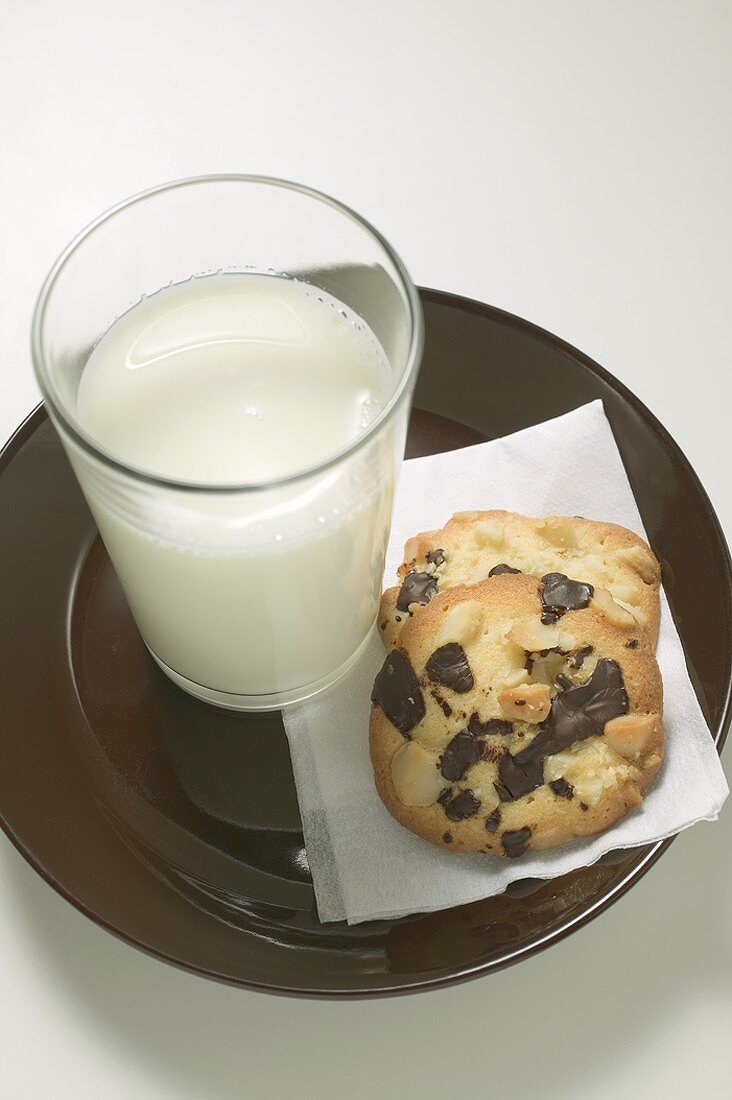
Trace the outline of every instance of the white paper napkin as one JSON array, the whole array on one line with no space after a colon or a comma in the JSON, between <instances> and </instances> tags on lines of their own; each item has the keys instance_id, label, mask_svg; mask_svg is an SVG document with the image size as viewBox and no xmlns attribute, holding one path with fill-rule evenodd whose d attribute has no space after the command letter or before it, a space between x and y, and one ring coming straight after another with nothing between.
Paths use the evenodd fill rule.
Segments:
<instances>
[{"instance_id":1,"label":"white paper napkin","mask_svg":"<svg viewBox=\"0 0 732 1100\"><path fill-rule=\"evenodd\" d=\"M552 878L593 862L608 851L645 844L674 834L701 820L714 820L729 792L721 765L689 679L679 638L664 593L657 655L664 679L666 759L642 806L606 834L578 841L558 850L526 855L516 860L444 852L408 832L391 818L376 794L367 750L371 684L385 656L382 642L377 636L355 668L329 692L284 714L319 916L325 922L346 919L349 924L454 906L503 892L510 882L523 877ZM406 538L420 531L441 527L455 511L500 508L531 514L577 514L619 523L645 536L640 516L600 400L567 414L500 440L403 463L385 574L385 584L393 584Z\"/></svg>"}]
</instances>

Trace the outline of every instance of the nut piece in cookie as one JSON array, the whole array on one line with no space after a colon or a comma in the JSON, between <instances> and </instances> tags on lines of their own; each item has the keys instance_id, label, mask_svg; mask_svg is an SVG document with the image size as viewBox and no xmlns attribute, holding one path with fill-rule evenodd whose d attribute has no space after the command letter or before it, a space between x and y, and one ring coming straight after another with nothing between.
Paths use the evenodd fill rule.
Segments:
<instances>
[{"instance_id":1,"label":"nut piece in cookie","mask_svg":"<svg viewBox=\"0 0 732 1100\"><path fill-rule=\"evenodd\" d=\"M551 516L537 524L537 531L546 541L559 548L565 549L578 547L580 542L577 528L575 524L568 516Z\"/></svg>"},{"instance_id":2,"label":"nut piece in cookie","mask_svg":"<svg viewBox=\"0 0 732 1100\"><path fill-rule=\"evenodd\" d=\"M471 643L479 634L482 626L483 612L481 604L477 601L466 600L448 610L443 616L441 625L436 638L436 645L439 647L449 642L455 642L464 647Z\"/></svg>"},{"instance_id":3,"label":"nut piece in cookie","mask_svg":"<svg viewBox=\"0 0 732 1100\"><path fill-rule=\"evenodd\" d=\"M510 720L538 723L543 722L549 714L551 703L549 688L546 684L537 684L523 683L515 687L502 691L498 698L503 714Z\"/></svg>"},{"instance_id":4,"label":"nut piece in cookie","mask_svg":"<svg viewBox=\"0 0 732 1100\"><path fill-rule=\"evenodd\" d=\"M520 646L527 652L536 653L546 650L550 650L558 646L560 634L559 626L543 624L536 616L517 622L508 632L507 637Z\"/></svg>"},{"instance_id":5,"label":"nut piece in cookie","mask_svg":"<svg viewBox=\"0 0 732 1100\"><path fill-rule=\"evenodd\" d=\"M648 747L650 743L658 738L661 722L660 715L654 714L648 715L626 714L607 721L604 730L605 740L609 747L623 756L629 758L638 756Z\"/></svg>"},{"instance_id":6,"label":"nut piece in cookie","mask_svg":"<svg viewBox=\"0 0 732 1100\"><path fill-rule=\"evenodd\" d=\"M620 627L632 628L636 623L633 614L618 603L607 590L597 587L591 601L593 608L605 616L608 621L614 625Z\"/></svg>"},{"instance_id":7,"label":"nut piece in cookie","mask_svg":"<svg viewBox=\"0 0 732 1100\"><path fill-rule=\"evenodd\" d=\"M410 741L403 744L394 755L391 762L392 779L397 797L406 806L428 806L434 804L447 785L439 773L434 757L415 741Z\"/></svg>"}]
</instances>

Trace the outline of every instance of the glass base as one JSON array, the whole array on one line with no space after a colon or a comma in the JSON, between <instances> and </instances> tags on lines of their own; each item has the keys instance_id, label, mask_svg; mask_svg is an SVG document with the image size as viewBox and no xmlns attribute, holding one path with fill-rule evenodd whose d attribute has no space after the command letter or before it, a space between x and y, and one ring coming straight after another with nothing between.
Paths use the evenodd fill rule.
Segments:
<instances>
[{"instance_id":1,"label":"glass base","mask_svg":"<svg viewBox=\"0 0 732 1100\"><path fill-rule=\"evenodd\" d=\"M247 695L227 692L207 687L187 678L171 668L148 646L148 650L159 667L174 684L195 698L212 705L229 710L254 713L280 710L306 700L324 691L339 681L353 666L364 652L374 635L375 623L353 655L333 672L314 682L290 690L264 695Z\"/></svg>"}]
</instances>

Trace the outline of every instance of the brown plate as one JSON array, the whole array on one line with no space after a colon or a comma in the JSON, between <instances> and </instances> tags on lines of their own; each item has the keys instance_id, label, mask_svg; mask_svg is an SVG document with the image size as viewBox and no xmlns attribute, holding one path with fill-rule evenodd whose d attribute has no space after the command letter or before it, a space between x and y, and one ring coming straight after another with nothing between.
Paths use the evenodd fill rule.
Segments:
<instances>
[{"instance_id":1,"label":"brown plate","mask_svg":"<svg viewBox=\"0 0 732 1100\"><path fill-rule=\"evenodd\" d=\"M546 947L598 914L639 879L671 842L612 855L601 863L547 883L518 881L505 895L435 914L360 925L318 923L284 732L278 714L252 718L215 710L180 693L159 672L140 639L47 414L40 407L23 423L0 456L0 594L3 627L0 636L0 816L7 835L37 871L81 911L132 944L192 971L244 986L308 995L364 995L424 989L489 972ZM485 305L430 290L422 292L426 318L426 350L409 433L409 455L432 453L508 433L603 398L649 535L663 566L665 584L698 697L720 748L730 719L732 588L729 554L717 519L691 466L660 424L628 390L588 358L543 330Z\"/></svg>"}]
</instances>

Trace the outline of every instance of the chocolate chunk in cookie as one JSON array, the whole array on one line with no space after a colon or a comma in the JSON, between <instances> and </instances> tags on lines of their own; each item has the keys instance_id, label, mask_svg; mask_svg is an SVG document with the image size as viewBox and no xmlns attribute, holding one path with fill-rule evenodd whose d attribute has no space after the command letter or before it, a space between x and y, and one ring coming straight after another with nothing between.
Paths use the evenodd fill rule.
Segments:
<instances>
[{"instance_id":1,"label":"chocolate chunk in cookie","mask_svg":"<svg viewBox=\"0 0 732 1100\"><path fill-rule=\"evenodd\" d=\"M452 782L460 780L471 765L475 763L482 757L482 744L467 729L460 732L451 739L444 751L440 760L440 770L444 778Z\"/></svg>"},{"instance_id":2,"label":"chocolate chunk in cookie","mask_svg":"<svg viewBox=\"0 0 732 1100\"><path fill-rule=\"evenodd\" d=\"M442 710L446 717L450 717L453 713L452 708L448 702L444 698L436 689L431 689L430 694L438 705Z\"/></svg>"},{"instance_id":3,"label":"chocolate chunk in cookie","mask_svg":"<svg viewBox=\"0 0 732 1100\"><path fill-rule=\"evenodd\" d=\"M557 796L572 800L574 793L574 788L563 778L553 781L549 784L551 789Z\"/></svg>"},{"instance_id":4,"label":"chocolate chunk in cookie","mask_svg":"<svg viewBox=\"0 0 732 1100\"><path fill-rule=\"evenodd\" d=\"M620 668L616 661L601 658L589 680L584 684L573 686L555 696L552 701L550 714L531 744L516 754L513 760L521 767L533 761L540 761L548 756L563 750L576 742L602 733L605 723L618 716L626 713L628 708L628 698Z\"/></svg>"},{"instance_id":5,"label":"chocolate chunk in cookie","mask_svg":"<svg viewBox=\"0 0 732 1100\"><path fill-rule=\"evenodd\" d=\"M488 574L489 577L505 574L518 574L522 571L513 567L506 563L499 563L490 570Z\"/></svg>"},{"instance_id":6,"label":"chocolate chunk in cookie","mask_svg":"<svg viewBox=\"0 0 732 1100\"><path fill-rule=\"evenodd\" d=\"M412 604L427 605L437 591L437 581L434 575L423 572L410 571L405 577L400 589L396 603L397 610L407 612Z\"/></svg>"},{"instance_id":7,"label":"chocolate chunk in cookie","mask_svg":"<svg viewBox=\"0 0 732 1100\"><path fill-rule=\"evenodd\" d=\"M445 814L451 821L458 822L473 817L478 813L481 804L471 789L465 789L457 793L454 797L440 798Z\"/></svg>"},{"instance_id":8,"label":"chocolate chunk in cookie","mask_svg":"<svg viewBox=\"0 0 732 1100\"><path fill-rule=\"evenodd\" d=\"M443 549L435 549L428 552L425 556L428 563L438 566L444 564L445 558Z\"/></svg>"},{"instance_id":9,"label":"chocolate chunk in cookie","mask_svg":"<svg viewBox=\"0 0 732 1100\"><path fill-rule=\"evenodd\" d=\"M543 575L540 592L543 610L540 620L547 625L555 622L568 611L583 609L587 607L594 593L594 588L592 584L570 580L565 574L554 572Z\"/></svg>"},{"instance_id":10,"label":"chocolate chunk in cookie","mask_svg":"<svg viewBox=\"0 0 732 1100\"><path fill-rule=\"evenodd\" d=\"M555 697L547 724L551 728L550 752L557 752L577 741L601 733L606 722L628 712L629 701L620 667L615 660L600 659L588 682L570 688Z\"/></svg>"},{"instance_id":11,"label":"chocolate chunk in cookie","mask_svg":"<svg viewBox=\"0 0 732 1100\"><path fill-rule=\"evenodd\" d=\"M495 833L500 826L501 818L501 814L500 809L496 808L486 819L485 823L485 827L488 832Z\"/></svg>"},{"instance_id":12,"label":"chocolate chunk in cookie","mask_svg":"<svg viewBox=\"0 0 732 1100\"><path fill-rule=\"evenodd\" d=\"M469 719L467 729L476 736L507 736L513 734L513 726L511 722L505 720L492 718L484 722L480 721L478 714L474 712Z\"/></svg>"},{"instance_id":13,"label":"chocolate chunk in cookie","mask_svg":"<svg viewBox=\"0 0 732 1100\"><path fill-rule=\"evenodd\" d=\"M464 650L458 643L451 642L440 647L428 658L426 665L426 670L431 680L458 693L464 693L471 690L474 685L474 678Z\"/></svg>"},{"instance_id":14,"label":"chocolate chunk in cookie","mask_svg":"<svg viewBox=\"0 0 732 1100\"><path fill-rule=\"evenodd\" d=\"M384 713L396 728L406 737L425 715L425 703L419 682L408 658L400 650L394 650L387 656L375 680L370 700L382 709Z\"/></svg>"},{"instance_id":15,"label":"chocolate chunk in cookie","mask_svg":"<svg viewBox=\"0 0 732 1100\"><path fill-rule=\"evenodd\" d=\"M581 669L585 660L593 651L593 645L585 645L574 653L568 660L568 665L574 669Z\"/></svg>"},{"instance_id":16,"label":"chocolate chunk in cookie","mask_svg":"<svg viewBox=\"0 0 732 1100\"><path fill-rule=\"evenodd\" d=\"M543 770L543 759L540 755L535 758L529 758L519 762L517 758L507 752L499 761L498 768L499 780L494 784L501 801L511 801L522 797L544 783Z\"/></svg>"},{"instance_id":17,"label":"chocolate chunk in cookie","mask_svg":"<svg viewBox=\"0 0 732 1100\"><path fill-rule=\"evenodd\" d=\"M506 831L503 833L501 838L504 850L507 856L514 858L518 857L524 854L528 846L532 833L530 827L524 827L519 829Z\"/></svg>"},{"instance_id":18,"label":"chocolate chunk in cookie","mask_svg":"<svg viewBox=\"0 0 732 1100\"><path fill-rule=\"evenodd\" d=\"M488 762L497 763L508 751L508 746L502 745L487 741L481 741L482 751L482 759Z\"/></svg>"}]
</instances>

